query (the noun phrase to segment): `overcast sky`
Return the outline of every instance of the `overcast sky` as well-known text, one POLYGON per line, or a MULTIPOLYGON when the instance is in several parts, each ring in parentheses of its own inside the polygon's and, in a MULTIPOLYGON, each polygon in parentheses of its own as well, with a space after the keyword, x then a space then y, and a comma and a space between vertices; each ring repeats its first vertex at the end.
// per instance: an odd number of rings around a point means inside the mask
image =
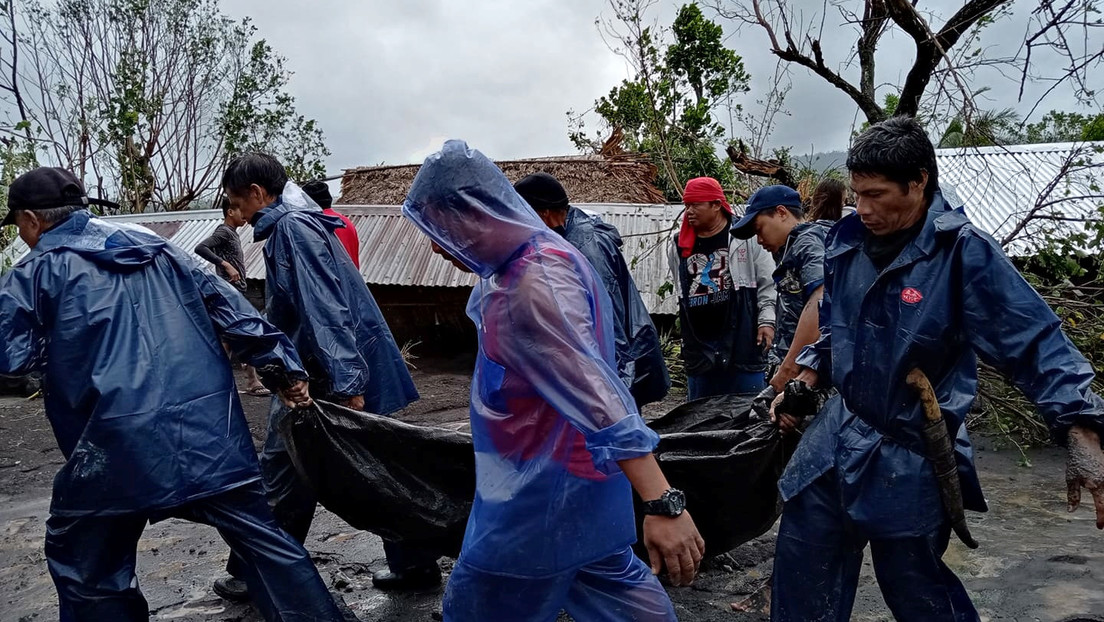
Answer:
MULTIPOLYGON (((223 0, 224 10, 233 17, 250 17, 294 72, 289 89, 302 113, 319 121, 333 155, 328 160, 330 175, 352 166, 419 162, 448 138, 462 138, 495 159, 564 155, 576 152, 568 139, 567 110, 588 110, 596 99, 631 74, 625 62, 606 47, 594 21, 609 12, 604 0, 350 0, 223 0)), ((787 105, 790 115, 779 119, 772 144, 793 146, 795 154, 845 149, 858 109, 844 94, 802 68, 793 67, 787 105)), ((728 45, 741 55, 752 78, 752 92, 742 97, 747 107, 766 94, 775 65, 765 34, 756 28, 735 33, 731 23, 724 21, 728 45)), ((879 51, 879 82, 901 84, 907 71, 913 43, 902 33, 892 30, 879 51)), ((997 54, 1014 50, 1027 26, 1025 14, 1036 3, 1019 0, 1017 14, 987 31, 985 41, 997 54)), ((855 37, 834 12, 826 22, 825 56, 843 61, 855 37)), ((994 108, 1015 107, 1025 114, 1030 106, 1015 103, 1016 86, 990 75, 989 105, 994 108)), ((1069 90, 1059 90, 1043 108, 1078 109, 1069 90)), ((661 25, 669 25, 680 3, 659 1, 655 14, 661 25)), ((961 6, 962 0, 936 0, 920 3, 930 9, 961 6)), ((814 13, 822 6, 822 0, 796 0, 796 5, 814 13)))

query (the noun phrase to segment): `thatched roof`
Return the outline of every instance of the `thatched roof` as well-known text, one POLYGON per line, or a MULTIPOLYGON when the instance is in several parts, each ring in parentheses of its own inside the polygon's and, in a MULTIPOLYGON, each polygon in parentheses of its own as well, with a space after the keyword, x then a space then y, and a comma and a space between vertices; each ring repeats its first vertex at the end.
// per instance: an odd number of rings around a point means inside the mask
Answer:
MULTIPOLYGON (((612 156, 592 155, 501 161, 497 163, 510 181, 514 182, 532 173, 545 172, 555 176, 565 188, 571 201, 578 203, 609 203, 656 204, 665 202, 664 194, 654 185, 658 169, 640 154, 619 153, 612 156)), ((364 167, 346 170, 342 179, 342 193, 338 203, 357 205, 397 205, 403 202, 420 165, 364 167)))

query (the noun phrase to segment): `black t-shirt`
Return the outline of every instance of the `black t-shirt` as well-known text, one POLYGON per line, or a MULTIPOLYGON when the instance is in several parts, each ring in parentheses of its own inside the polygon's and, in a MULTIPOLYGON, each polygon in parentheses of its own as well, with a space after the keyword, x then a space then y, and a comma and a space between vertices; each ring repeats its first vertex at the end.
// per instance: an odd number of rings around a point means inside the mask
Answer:
POLYGON ((682 286, 686 304, 688 318, 700 336, 715 335, 726 330, 730 321, 730 301, 734 285, 728 267, 728 254, 730 238, 729 230, 726 226, 721 232, 710 237, 700 237, 696 239, 691 255, 685 259, 685 268, 682 286))
POLYGON ((916 223, 908 228, 885 235, 877 236, 869 233, 863 245, 863 250, 879 272, 886 268, 896 259, 907 244, 917 237, 926 223, 926 218, 922 216, 916 223))

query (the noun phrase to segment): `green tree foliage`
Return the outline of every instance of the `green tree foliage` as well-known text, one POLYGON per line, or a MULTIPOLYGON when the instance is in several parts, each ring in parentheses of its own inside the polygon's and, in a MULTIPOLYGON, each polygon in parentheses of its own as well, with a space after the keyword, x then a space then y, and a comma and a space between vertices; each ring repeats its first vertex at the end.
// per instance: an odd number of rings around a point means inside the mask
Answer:
POLYGON ((724 128, 714 115, 719 106, 730 105, 733 97, 748 90, 749 77, 739 56, 724 46, 722 28, 706 18, 696 4, 683 5, 669 31, 646 25, 645 11, 651 4, 638 0, 612 0, 611 5, 619 29, 616 33, 620 53, 634 64, 634 79, 624 81, 595 102, 595 112, 601 117, 601 126, 596 136, 587 136, 579 119, 569 137, 581 151, 595 151, 601 144, 601 139, 617 127, 624 131, 625 148, 650 154, 659 169, 658 185, 671 200, 678 201, 685 180, 699 176, 717 177, 725 186, 732 185, 733 171, 718 150, 724 136, 724 128))
POLYGON ((217 0, 10 0, 2 8, 8 9, 12 33, 0 55, 12 69, 0 77, 0 120, 22 117, 38 149, 34 152, 38 162, 72 168, 92 191, 118 199, 125 211, 178 210, 201 204, 216 191, 227 158, 247 150, 266 151, 289 163, 290 172, 301 179, 322 173, 322 160, 328 155, 318 123, 299 114, 286 88, 290 77, 283 60, 264 40, 256 40, 257 29, 247 20, 235 21, 223 15, 217 0))
POLYGON ((1019 116, 1011 108, 997 111, 987 110, 976 112, 972 115, 959 114, 952 119, 944 131, 937 145, 940 148, 960 148, 1015 144, 1021 141, 1019 116))
POLYGON ((1027 124, 1024 129, 1024 137, 1026 143, 1052 143, 1090 141, 1104 141, 1104 112, 1093 115, 1085 115, 1080 113, 1052 110, 1045 115, 1036 123, 1027 124))

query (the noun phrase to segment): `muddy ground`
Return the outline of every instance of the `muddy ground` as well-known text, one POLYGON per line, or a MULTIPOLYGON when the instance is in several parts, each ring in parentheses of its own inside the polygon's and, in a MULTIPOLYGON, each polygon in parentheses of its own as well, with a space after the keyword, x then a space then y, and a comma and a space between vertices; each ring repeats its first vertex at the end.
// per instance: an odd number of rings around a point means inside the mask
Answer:
MULTIPOLYGON (((970 515, 971 527, 982 548, 972 552, 954 542, 945 559, 963 579, 985 620, 1056 621, 1079 617, 1104 620, 1104 534, 1095 529, 1089 508, 1066 514, 1062 477, 1063 453, 1056 449, 1029 451, 1030 467, 1024 466, 1019 452, 994 449, 993 442, 979 438, 978 464, 992 510, 987 514, 970 515)), ((43 537, 52 477, 62 461, 39 401, 0 397, 0 622, 57 620, 56 596, 44 563, 43 537)), ((210 583, 221 574, 228 553, 214 529, 173 519, 148 527, 139 547, 138 579, 150 605, 152 619, 185 622, 252 622, 260 619, 248 605, 229 605, 211 593, 210 583)), ((325 510, 320 508, 307 544, 323 577, 363 621, 420 621, 440 620, 440 591, 396 596, 382 594, 371 587, 370 574, 386 566, 379 538, 353 529, 325 510)), ((761 613, 732 613, 728 604, 753 594, 770 573, 774 533, 769 534, 709 563, 694 587, 670 590, 681 620, 746 622, 768 619, 761 613)), ((460 429, 466 424, 470 361, 416 361, 415 380, 424 398, 400 416, 409 422, 460 429)), ((879 594, 868 561, 865 565, 853 620, 870 621, 891 619, 879 594)), ((242 396, 255 440, 260 445, 268 403, 265 399, 242 396)), ((649 411, 653 415, 680 401, 677 396, 649 411)), ((441 559, 441 568, 447 572, 452 560, 441 559)))

